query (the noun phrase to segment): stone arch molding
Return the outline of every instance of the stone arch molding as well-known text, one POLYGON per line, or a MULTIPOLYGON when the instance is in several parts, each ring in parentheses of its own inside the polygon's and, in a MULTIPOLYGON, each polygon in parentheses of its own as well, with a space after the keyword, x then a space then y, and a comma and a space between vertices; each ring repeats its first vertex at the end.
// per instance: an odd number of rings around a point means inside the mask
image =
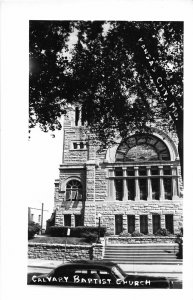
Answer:
MULTIPOLYGON (((179 158, 176 146, 175 145, 171 138, 166 134, 160 130, 158 129, 153 129, 152 132, 149 133, 149 135, 151 135, 158 139, 164 143, 169 152, 171 162, 176 160, 179 159, 179 158)), ((115 163, 116 161, 116 155, 118 148, 121 144, 122 140, 120 139, 118 139, 116 144, 113 146, 107 149, 105 161, 109 163, 115 163)), ((138 134, 133 134, 129 136, 128 135, 128 139, 137 135, 138 134)), ((144 132, 144 136, 146 135, 144 132)))

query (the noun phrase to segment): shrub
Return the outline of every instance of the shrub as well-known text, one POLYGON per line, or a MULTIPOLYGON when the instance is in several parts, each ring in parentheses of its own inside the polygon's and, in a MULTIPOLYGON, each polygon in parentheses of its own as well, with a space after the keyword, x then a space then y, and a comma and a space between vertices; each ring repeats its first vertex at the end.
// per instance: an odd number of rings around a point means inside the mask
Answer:
POLYGON ((179 252, 178 250, 177 257, 178 259, 182 259, 183 257, 183 228, 181 228, 180 231, 179 235, 178 233, 175 240, 176 244, 177 242, 179 246, 179 252))
POLYGON ((33 238, 35 234, 39 233, 40 229, 41 228, 39 224, 34 222, 29 222, 28 225, 28 239, 32 239, 33 238))
POLYGON ((155 235, 162 236, 170 236, 171 234, 168 230, 164 228, 160 228, 155 234, 155 235))
POLYGON ((91 243, 96 243, 98 236, 99 235, 95 232, 85 232, 83 233, 82 234, 82 238, 83 236, 86 240, 86 242, 91 243))
POLYGON ((119 236, 120 237, 131 237, 131 234, 125 231, 124 231, 120 233, 119 236))
POLYGON ((137 237, 144 236, 144 234, 136 230, 137 231, 135 231, 130 235, 133 237, 137 237))
MULTIPOLYGON (((76 227, 71 227, 70 230, 70 236, 73 237, 83 237, 84 233, 92 233, 98 235, 99 229, 98 227, 84 226, 80 226, 76 227)), ((67 229, 70 227, 60 226, 52 226, 48 229, 47 233, 51 236, 64 237, 67 235, 67 229)), ((100 236, 103 237, 104 237, 106 231, 106 227, 100 227, 100 236)))

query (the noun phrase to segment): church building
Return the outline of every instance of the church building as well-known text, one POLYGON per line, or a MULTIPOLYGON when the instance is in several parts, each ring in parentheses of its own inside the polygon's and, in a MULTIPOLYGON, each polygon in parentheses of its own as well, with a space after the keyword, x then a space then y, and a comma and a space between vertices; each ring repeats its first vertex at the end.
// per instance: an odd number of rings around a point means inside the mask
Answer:
POLYGON ((181 193, 182 185, 179 157, 177 150, 177 138, 169 132, 164 132, 158 128, 154 128, 151 133, 143 134, 132 134, 128 133, 127 139, 123 140, 117 140, 116 144, 101 152, 98 141, 90 135, 87 128, 81 122, 80 107, 70 107, 64 118, 63 132, 64 136, 63 143, 63 156, 62 163, 59 167, 59 178, 55 182, 55 196, 54 200, 55 216, 55 225, 60 226, 98 226, 100 216, 101 225, 106 227, 108 234, 117 235, 124 231, 130 233, 138 231, 144 234, 150 234, 155 233, 161 228, 165 228, 172 233, 177 234, 182 226, 182 197, 181 193))

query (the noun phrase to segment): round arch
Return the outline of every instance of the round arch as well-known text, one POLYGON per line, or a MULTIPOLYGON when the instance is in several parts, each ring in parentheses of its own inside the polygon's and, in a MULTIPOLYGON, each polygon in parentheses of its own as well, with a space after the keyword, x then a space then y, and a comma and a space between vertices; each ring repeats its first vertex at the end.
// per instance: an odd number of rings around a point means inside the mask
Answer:
MULTIPOLYGON (((122 155, 122 160, 121 157, 121 152, 120 155, 120 160, 118 161, 124 161, 123 156, 124 158, 125 152, 129 150, 128 147, 132 149, 132 140, 133 141, 133 147, 138 146, 144 144, 149 144, 149 152, 154 152, 155 161, 156 160, 160 160, 160 156, 162 161, 164 157, 163 156, 165 150, 165 160, 169 160, 173 161, 177 159, 178 159, 178 154, 177 149, 174 143, 171 138, 160 130, 158 129, 152 129, 154 130, 150 133, 138 134, 133 134, 123 141, 122 142, 120 138, 117 142, 117 144, 108 149, 106 153, 106 161, 110 163, 114 163, 114 162, 119 160, 117 160, 117 151, 123 152, 122 155), (122 149, 121 150, 121 145, 124 145, 122 149), (126 141, 130 140, 130 144, 126 141), (163 151, 162 156, 161 155, 161 151, 163 151), (138 137, 137 139, 133 137, 138 137), (151 139, 152 137, 152 142, 150 141, 151 139), (157 146, 155 145, 156 143, 157 141, 157 146), (134 138, 133 140, 130 138, 134 138), (157 153, 157 157, 156 159, 156 155, 157 153)), ((148 149, 146 149, 147 151, 148 153, 148 149)))

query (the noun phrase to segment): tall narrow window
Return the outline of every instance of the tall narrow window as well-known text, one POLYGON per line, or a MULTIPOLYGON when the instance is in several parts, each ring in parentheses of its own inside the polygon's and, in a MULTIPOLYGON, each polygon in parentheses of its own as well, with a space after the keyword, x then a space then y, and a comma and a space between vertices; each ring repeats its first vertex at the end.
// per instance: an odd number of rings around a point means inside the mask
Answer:
POLYGON ((121 201, 122 201, 123 197, 123 179, 119 178, 121 176, 121 177, 123 176, 123 172, 122 169, 117 168, 115 171, 115 176, 117 177, 119 177, 115 179, 115 183, 116 195, 116 200, 121 201))
POLYGON ((147 200, 147 179, 141 178, 139 179, 140 193, 140 200, 147 200))
POLYGON ((83 226, 83 219, 82 215, 75 215, 75 227, 79 226, 83 226))
POLYGON ((64 217, 64 226, 69 226, 70 228, 71 224, 71 215, 69 214, 65 214, 64 217))
POLYGON ((146 215, 140 215, 140 232, 144 234, 147 234, 148 232, 148 216, 146 215))
POLYGON ((116 179, 115 182, 116 196, 116 200, 121 201, 122 201, 123 195, 123 180, 121 179, 116 179))
POLYGON ((127 180, 128 194, 128 200, 134 200, 135 198, 135 180, 133 179, 129 179, 127 180))
POLYGON ((79 107, 76 107, 75 110, 75 126, 78 126, 80 115, 80 111, 79 107))
MULTIPOLYGON (((147 200, 147 180, 146 178, 142 178, 140 177, 139 181, 140 193, 140 199, 143 200, 147 200)), ((140 167, 139 170, 139 176, 145 176, 147 175, 147 172, 145 167, 140 167)))
POLYGON ((152 215, 153 227, 153 233, 155 234, 160 228, 160 215, 154 214, 156 215, 152 215))
POLYGON ((135 215, 129 215, 127 216, 128 228, 128 233, 133 233, 135 230, 135 215))
POLYGON ((115 215, 115 234, 118 235, 123 231, 123 216, 121 215, 115 215))
POLYGON ((174 232, 173 227, 173 215, 171 214, 166 214, 165 217, 165 226, 167 230, 171 233, 173 233, 174 232))

